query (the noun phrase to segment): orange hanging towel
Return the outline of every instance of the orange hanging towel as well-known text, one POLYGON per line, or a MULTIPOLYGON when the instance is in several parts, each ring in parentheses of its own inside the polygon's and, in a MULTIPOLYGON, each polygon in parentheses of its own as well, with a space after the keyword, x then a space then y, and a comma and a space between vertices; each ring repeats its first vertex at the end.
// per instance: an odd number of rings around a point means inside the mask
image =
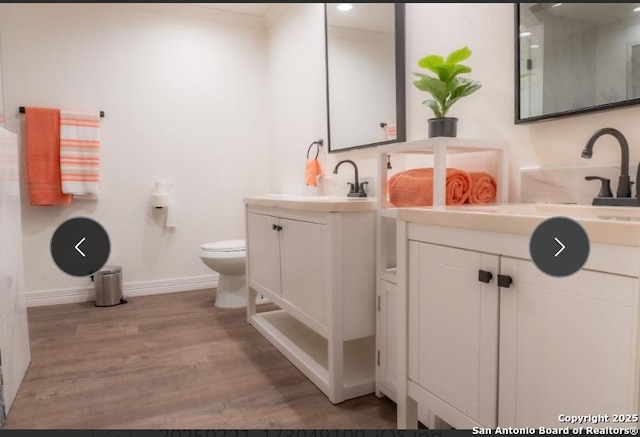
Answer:
POLYGON ((26 169, 28 184, 29 200, 32 205, 66 205, 71 203, 72 196, 63 193, 61 189, 60 156, 60 109, 26 107, 25 111, 26 135, 26 169))
POLYGON ((317 158, 313 158, 307 160, 305 168, 305 179, 306 185, 317 187, 318 185, 317 181, 317 177, 322 174, 322 169, 319 162, 317 158))

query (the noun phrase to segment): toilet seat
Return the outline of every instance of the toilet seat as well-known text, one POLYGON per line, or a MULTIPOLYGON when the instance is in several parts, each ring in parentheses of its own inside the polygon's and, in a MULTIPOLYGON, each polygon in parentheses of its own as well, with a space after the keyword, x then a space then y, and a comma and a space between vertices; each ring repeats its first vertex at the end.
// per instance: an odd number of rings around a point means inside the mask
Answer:
POLYGON ((223 241, 218 241, 206 243, 201 246, 201 250, 206 253, 230 253, 245 252, 245 240, 225 240, 223 241))

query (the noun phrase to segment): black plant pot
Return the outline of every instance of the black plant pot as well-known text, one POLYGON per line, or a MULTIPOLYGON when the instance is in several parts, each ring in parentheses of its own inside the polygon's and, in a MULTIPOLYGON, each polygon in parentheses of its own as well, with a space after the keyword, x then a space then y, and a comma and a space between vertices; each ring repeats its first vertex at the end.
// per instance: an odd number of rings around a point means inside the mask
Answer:
POLYGON ((432 118, 428 120, 428 138, 439 137, 456 137, 457 131, 457 125, 458 119, 453 117, 446 117, 442 118, 432 118))

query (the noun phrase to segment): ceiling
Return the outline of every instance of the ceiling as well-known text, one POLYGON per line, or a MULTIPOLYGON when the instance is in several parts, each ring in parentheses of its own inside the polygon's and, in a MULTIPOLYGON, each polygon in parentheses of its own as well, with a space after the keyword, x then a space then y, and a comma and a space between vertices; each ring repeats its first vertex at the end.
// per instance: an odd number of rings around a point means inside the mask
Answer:
POLYGON ((537 14, 544 11, 552 14, 596 23, 605 23, 636 14, 632 11, 638 4, 632 3, 556 3, 557 7, 552 7, 553 3, 521 3, 522 16, 521 23, 526 27, 530 27, 540 23, 541 16, 537 14))
POLYGON ((273 5, 273 3, 191 3, 189 4, 200 6, 207 7, 224 11, 259 17, 264 17, 269 10, 273 5))
POLYGON ((390 33, 394 32, 394 3, 353 3, 353 9, 343 12, 336 9, 338 3, 327 3, 327 18, 329 26, 334 26, 355 29, 377 32, 390 33))

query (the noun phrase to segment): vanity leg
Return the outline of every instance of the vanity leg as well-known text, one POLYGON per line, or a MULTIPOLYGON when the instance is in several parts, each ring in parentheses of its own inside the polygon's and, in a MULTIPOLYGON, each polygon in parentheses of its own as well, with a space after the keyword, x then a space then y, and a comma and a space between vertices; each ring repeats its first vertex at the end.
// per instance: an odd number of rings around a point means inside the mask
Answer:
POLYGON ((247 285, 247 294, 248 298, 247 307, 247 320, 250 325, 251 323, 251 319, 256 313, 256 304, 257 292, 247 285))
POLYGON ((399 396, 397 407, 397 429, 418 429, 418 421, 417 417, 418 407, 417 402, 409 396, 399 396))

